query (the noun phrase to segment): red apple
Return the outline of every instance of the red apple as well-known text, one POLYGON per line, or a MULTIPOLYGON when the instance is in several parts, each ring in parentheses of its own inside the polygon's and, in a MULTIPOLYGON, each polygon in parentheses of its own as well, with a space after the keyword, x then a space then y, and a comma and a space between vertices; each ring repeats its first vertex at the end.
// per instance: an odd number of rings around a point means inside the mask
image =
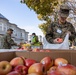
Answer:
POLYGON ((10 62, 10 64, 14 67, 18 65, 24 65, 24 61, 23 61, 22 57, 17 57, 13 58, 10 62))
POLYGON ((11 71, 12 69, 12 67, 8 61, 1 61, 0 64, 0 75, 5 75, 11 71))
POLYGON ((13 71, 7 74, 8 75, 22 75, 16 71, 13 71))
POLYGON ((40 75, 43 75, 45 72, 45 68, 42 63, 34 63, 34 64, 30 66, 28 70, 28 74, 32 73, 36 73, 40 75))
POLYGON ((26 58, 22 56, 20 57, 23 61, 23 62, 25 66, 25 62, 26 58))
POLYGON ((53 64, 53 60, 49 57, 45 57, 40 61, 43 65, 44 63, 44 65, 47 71, 53 64))
POLYGON ((41 75, 37 73, 29 73, 31 74, 26 74, 29 75, 41 75))
POLYGON ((55 61, 55 65, 57 66, 63 64, 68 64, 68 61, 66 59, 62 58, 56 58, 55 61))
POLYGON ((37 62, 33 59, 25 59, 25 64, 28 68, 33 64, 37 62))
POLYGON ((27 71, 28 73, 28 68, 26 66, 22 65, 19 65, 15 67, 14 70, 18 72, 22 75, 26 75, 27 71))
POLYGON ((76 67, 72 65, 68 64, 60 66, 56 69, 64 75, 76 75, 76 67))
POLYGON ((63 42, 63 39, 61 38, 57 38, 57 40, 59 43, 63 42))
POLYGON ((52 66, 49 70, 49 72, 54 71, 57 69, 57 66, 52 66))
POLYGON ((45 52, 45 50, 40 50, 40 52, 45 52))
POLYGON ((48 75, 63 75, 61 73, 55 70, 56 71, 52 71, 47 74, 48 75))
POLYGON ((51 52, 51 50, 47 50, 49 49, 45 50, 45 52, 51 52))
POLYGON ((40 50, 41 49, 35 48, 31 51, 34 52, 39 52, 40 50))

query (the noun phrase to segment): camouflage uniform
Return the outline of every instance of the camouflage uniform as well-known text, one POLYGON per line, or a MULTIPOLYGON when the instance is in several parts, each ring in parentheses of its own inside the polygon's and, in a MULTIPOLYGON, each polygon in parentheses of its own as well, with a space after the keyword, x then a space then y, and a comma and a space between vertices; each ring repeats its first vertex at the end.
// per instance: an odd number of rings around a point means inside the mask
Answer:
POLYGON ((64 39, 66 35, 67 31, 71 32, 71 34, 69 38, 69 40, 73 41, 75 38, 75 30, 71 23, 67 22, 65 24, 61 25, 60 26, 58 22, 54 22, 50 25, 49 26, 47 30, 46 36, 45 36, 47 41, 50 43, 54 43, 53 40, 57 38, 63 38, 64 39))
POLYGON ((15 44, 12 38, 11 40, 11 35, 10 35, 7 33, 8 34, 4 35, 1 41, 2 41, 1 44, 1 48, 4 49, 11 49, 11 46, 16 45, 16 42, 15 44))
MULTIPOLYGON (((50 43, 54 43, 53 40, 57 38, 63 38, 63 41, 68 31, 72 33, 71 34, 69 37, 69 40, 74 41, 75 37, 75 30, 72 24, 66 21, 64 24, 59 24, 59 22, 54 22, 50 25, 49 26, 47 30, 46 36, 45 36, 47 41, 50 43)), ((67 18, 69 14, 70 7, 66 4, 62 4, 60 7, 60 9, 58 13, 61 17, 66 17, 67 18)))

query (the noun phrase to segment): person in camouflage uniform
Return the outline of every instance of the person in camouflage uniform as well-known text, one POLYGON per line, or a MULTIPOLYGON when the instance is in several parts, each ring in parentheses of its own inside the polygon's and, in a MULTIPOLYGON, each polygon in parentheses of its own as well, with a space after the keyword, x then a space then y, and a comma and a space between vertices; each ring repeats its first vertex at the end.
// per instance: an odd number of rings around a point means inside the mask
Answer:
POLYGON ((75 29, 72 24, 66 21, 67 18, 69 14, 69 10, 70 10, 69 6, 68 6, 65 4, 64 4, 60 6, 60 10, 58 14, 59 18, 57 22, 54 22, 50 24, 47 30, 45 37, 48 42, 51 43, 56 44, 64 42, 62 41, 63 42, 58 42, 57 38, 62 38, 64 40, 65 37, 68 32, 69 34, 69 39, 70 41, 74 41, 75 37, 75 29))
POLYGON ((8 29, 6 35, 4 35, 1 41, 2 41, 1 44, 2 44, 1 47, 3 49, 12 49, 10 48, 14 45, 18 46, 17 45, 13 40, 12 38, 11 40, 11 35, 13 32, 13 30, 12 29, 8 29))

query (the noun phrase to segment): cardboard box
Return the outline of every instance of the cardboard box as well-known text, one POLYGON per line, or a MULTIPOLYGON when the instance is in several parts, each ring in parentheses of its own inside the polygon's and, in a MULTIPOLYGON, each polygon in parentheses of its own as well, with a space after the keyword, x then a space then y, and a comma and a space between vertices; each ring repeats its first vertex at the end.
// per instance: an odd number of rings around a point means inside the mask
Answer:
POLYGON ((5 60, 9 61, 15 57, 20 56, 24 56, 26 58, 31 58, 37 60, 35 61, 40 61, 43 57, 48 56, 49 56, 53 59, 60 57, 62 57, 68 60, 71 64, 76 66, 76 57, 75 59, 76 55, 76 51, 74 50, 51 50, 51 52, 32 52, 20 51, 16 51, 10 52, 12 51, 8 52, 1 52, 0 55, 0 61, 5 60))

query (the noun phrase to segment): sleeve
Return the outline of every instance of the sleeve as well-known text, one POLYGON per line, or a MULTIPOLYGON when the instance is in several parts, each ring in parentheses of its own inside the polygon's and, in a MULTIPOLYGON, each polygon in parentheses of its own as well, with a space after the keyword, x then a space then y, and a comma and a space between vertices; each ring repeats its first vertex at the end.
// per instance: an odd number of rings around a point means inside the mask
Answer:
POLYGON ((75 28, 74 28, 72 24, 71 23, 70 30, 71 34, 69 38, 69 40, 74 41, 76 36, 75 28))
POLYGON ((53 39, 54 41, 53 36, 53 23, 49 25, 47 29, 46 35, 45 36, 46 40, 50 43, 53 43, 53 39))
POLYGON ((16 45, 16 44, 13 40, 12 38, 11 40, 11 36, 7 36, 7 42, 12 45, 16 45))

